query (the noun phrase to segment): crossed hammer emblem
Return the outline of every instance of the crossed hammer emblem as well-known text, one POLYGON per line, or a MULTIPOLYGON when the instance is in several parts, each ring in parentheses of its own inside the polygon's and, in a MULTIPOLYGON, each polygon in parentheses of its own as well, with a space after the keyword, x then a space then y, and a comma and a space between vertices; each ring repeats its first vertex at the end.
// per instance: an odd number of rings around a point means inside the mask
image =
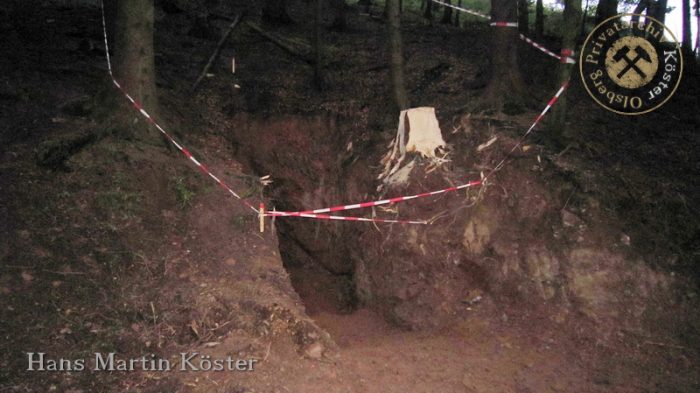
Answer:
POLYGON ((620 48, 617 52, 612 58, 617 62, 624 60, 628 64, 617 74, 617 78, 620 78, 632 69, 639 75, 643 78, 647 77, 646 73, 639 68, 636 64, 642 59, 648 62, 652 62, 651 56, 649 54, 645 49, 640 46, 636 46, 634 49, 636 55, 634 58, 630 58, 628 55, 632 49, 626 45, 624 47, 620 48))

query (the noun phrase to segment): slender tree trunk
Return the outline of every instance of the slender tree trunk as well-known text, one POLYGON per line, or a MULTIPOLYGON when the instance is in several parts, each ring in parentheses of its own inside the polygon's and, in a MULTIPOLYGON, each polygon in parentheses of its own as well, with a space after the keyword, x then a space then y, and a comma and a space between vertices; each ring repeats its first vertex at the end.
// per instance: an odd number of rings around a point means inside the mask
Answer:
POLYGON ((402 40, 400 26, 400 14, 398 0, 386 0, 387 8, 389 50, 390 56, 390 73, 393 96, 394 103, 399 110, 407 109, 410 105, 407 92, 405 88, 404 77, 404 68, 402 44, 402 40))
MULTIPOLYGON (((154 49, 153 44, 154 22, 154 15, 153 0, 119 0, 115 28, 115 41, 114 72, 117 79, 124 88, 134 99, 140 103, 147 112, 153 116, 158 116, 158 103, 155 79, 154 49)), ((137 119, 127 124, 143 125, 132 130, 138 139, 150 142, 156 142, 162 139, 157 133, 152 131, 143 118, 132 110, 128 117, 137 119)))
POLYGON ((696 36, 694 52, 696 57, 696 61, 700 56, 700 0, 696 0, 695 2, 695 6, 696 28, 696 36))
POLYGON ((649 8, 648 12, 648 16, 650 16, 656 19, 662 23, 665 23, 666 12, 667 8, 667 0, 657 0, 650 3, 652 4, 649 8))
POLYGON ((433 17, 432 8, 433 10, 433 4, 432 0, 427 0, 425 10, 423 15, 424 17, 425 18, 431 21, 432 21, 433 17))
POLYGON ((682 49, 686 57, 690 57, 692 54, 691 15, 690 4, 690 0, 682 0, 682 12, 683 16, 682 33, 682 49))
MULTIPOLYGON (((650 2, 652 0, 639 0, 638 4, 637 5, 632 12, 632 13, 636 15, 634 16, 630 19, 634 22, 639 22, 639 16, 637 15, 641 15, 649 8, 650 2)), ((598 20, 598 11, 596 14, 596 24, 598 20)))
POLYGON ((357 4, 363 8, 363 12, 368 13, 369 13, 372 2, 371 0, 360 0, 357 4))
POLYGON ((330 5, 331 3, 334 13, 334 19, 331 25, 331 29, 338 31, 344 31, 347 27, 347 6, 344 0, 331 0, 330 5))
POLYGON ((606 19, 611 17, 617 14, 618 0, 600 0, 597 7, 596 14, 596 25, 602 22, 606 19))
MULTIPOLYGON (((441 22, 443 24, 450 24, 451 22, 452 12, 452 8, 450 7, 444 6, 443 15, 441 22)), ((452 4, 451 0, 446 0, 444 1, 448 4, 452 4)))
MULTIPOLYGON (((562 55, 565 55, 565 50, 570 50, 571 54, 575 53, 577 39, 581 21, 581 0, 565 0, 564 4, 562 36, 562 55)), ((559 99, 557 103, 552 109, 551 129, 556 132, 560 133, 566 137, 566 127, 565 123, 567 108, 567 102, 566 95, 562 95, 559 99)), ((557 75, 558 73, 558 85, 560 86, 565 82, 570 79, 574 65, 562 62, 558 66, 557 75)))
MULTIPOLYGON (((457 11, 455 12, 454 13, 455 16, 454 20, 454 24, 455 26, 459 26, 460 24, 460 18, 459 20, 460 14, 462 12, 457 11)), ((462 5, 462 0, 458 0, 458 6, 461 7, 462 5)))
POLYGON ((518 0, 518 26, 520 32, 526 35, 529 33, 529 0, 518 0))
POLYGON ((582 20, 581 24, 580 37, 585 37, 586 35, 586 28, 588 16, 589 6, 589 0, 586 0, 585 7, 584 12, 583 10, 582 20))
MULTIPOLYGON (((497 111, 502 111, 505 105, 511 105, 520 106, 524 90, 524 86, 520 72, 517 55, 518 30, 511 27, 491 27, 490 69, 491 73, 490 80, 484 94, 484 102, 493 109, 497 111)), ((497 22, 515 22, 517 18, 517 0, 491 0, 491 20, 497 22)))
POLYGON ((544 33, 544 13, 543 0, 536 0, 536 4, 535 27, 535 37, 539 38, 543 37, 544 33))
POLYGON ((315 0, 314 25, 314 52, 315 56, 314 65, 314 86, 319 91, 323 89, 323 80, 322 69, 323 65, 322 58, 322 45, 321 41, 322 27, 322 10, 323 0, 315 0))

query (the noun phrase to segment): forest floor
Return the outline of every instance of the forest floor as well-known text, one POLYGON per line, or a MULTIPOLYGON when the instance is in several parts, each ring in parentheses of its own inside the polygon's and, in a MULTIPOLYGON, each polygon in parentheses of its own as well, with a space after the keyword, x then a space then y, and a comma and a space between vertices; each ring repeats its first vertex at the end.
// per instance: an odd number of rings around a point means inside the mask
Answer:
MULTIPOLYGON (((257 235, 257 218, 195 172, 181 157, 159 145, 122 137, 119 130, 128 126, 103 123, 101 103, 106 94, 119 94, 108 84, 98 9, 45 7, 20 11, 21 26, 3 14, 0 71, 0 287, 0 392, 101 392, 105 391, 191 392, 700 392, 698 324, 680 315, 673 332, 618 331, 611 337, 584 333, 593 325, 583 317, 562 325, 553 322, 543 310, 485 300, 468 308, 462 323, 435 331, 407 331, 345 298, 345 280, 313 265, 286 263, 283 271, 274 231, 257 235), (195 349, 258 359, 254 373, 26 372, 26 352, 42 352, 73 359, 111 350, 131 356, 152 352, 164 356, 195 349), (292 311, 298 305, 336 343, 321 357, 292 334, 273 334, 275 311, 256 305, 261 297, 268 304, 282 304, 292 311), (85 140, 65 157, 63 141, 85 140), (225 306, 223 299, 238 298, 242 308, 225 306), (97 130, 106 130, 102 139, 88 137, 97 130)), ((233 134, 243 115, 270 118, 315 116, 328 112, 343 119, 356 146, 387 145, 396 117, 390 110, 383 21, 350 10, 348 31, 324 34, 329 50, 324 94, 311 89, 313 68, 241 25, 196 93, 189 90, 227 23, 225 19, 198 26, 187 13, 160 14, 156 38, 161 117, 178 139, 253 199, 261 193, 246 175, 271 175, 279 185, 287 181, 275 173, 261 173, 233 134), (235 56, 239 70, 230 74, 230 59, 235 56)), ((542 131, 532 139, 546 151, 577 158, 561 163, 592 175, 604 206, 628 218, 625 226, 637 253, 659 255, 656 268, 697 280, 699 164, 697 75, 688 75, 682 87, 664 109, 640 119, 621 118, 596 107, 575 82, 568 93, 574 139, 562 145, 558 137, 542 131)), ((439 25, 429 26, 414 15, 403 24, 408 78, 414 105, 436 106, 445 134, 455 128, 467 109, 477 103, 487 61, 486 28, 477 24, 461 29, 439 25)), ((525 107, 507 115, 493 113, 493 124, 507 124, 514 138, 527 127, 557 88, 548 80, 556 65, 530 48, 522 46, 523 72, 530 87, 525 107)), ((311 27, 295 24, 276 31, 301 43, 311 27)), ((372 167, 381 148, 362 157, 372 167)), ((293 9, 292 16, 302 21, 305 11, 293 9)), ((684 296, 697 297, 690 289, 684 296)))

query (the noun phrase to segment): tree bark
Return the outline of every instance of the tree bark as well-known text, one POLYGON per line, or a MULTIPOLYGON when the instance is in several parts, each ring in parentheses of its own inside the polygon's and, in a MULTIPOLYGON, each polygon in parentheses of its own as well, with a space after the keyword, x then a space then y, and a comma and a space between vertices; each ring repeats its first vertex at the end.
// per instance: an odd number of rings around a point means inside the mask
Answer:
POLYGON ((359 0, 358 2, 358 6, 360 6, 363 8, 363 12, 365 13, 369 13, 370 12, 370 8, 372 4, 372 1, 370 0, 359 0))
POLYGON ((656 19, 662 23, 665 23, 665 19, 667 7, 667 0, 658 0, 654 1, 650 1, 648 9, 646 15, 656 19))
MULTIPOLYGON (((454 20, 454 24, 455 26, 459 26, 460 24, 460 19, 459 21, 460 13, 462 12, 457 11, 453 13, 455 14, 455 16, 454 20)), ((458 0, 458 6, 461 7, 462 5, 462 0, 458 0)))
POLYGON ((596 25, 611 17, 617 14, 618 0, 600 0, 597 7, 596 14, 596 25))
POLYGON ((410 105, 404 81, 404 68, 402 44, 402 40, 400 26, 400 13, 398 0, 386 0, 387 4, 388 33, 390 60, 390 73, 393 96, 394 103, 399 110, 407 109, 410 105))
POLYGON ((695 2, 695 6, 696 28, 696 36, 694 52, 696 57, 696 62, 700 56, 700 0, 696 0, 695 2))
MULTIPOLYGON (((520 72, 517 55, 518 31, 511 27, 491 27, 490 69, 491 73, 489 82, 484 93, 484 103, 496 111, 503 111, 505 104, 520 106, 524 90, 524 86, 520 72)), ((491 20, 497 22, 515 22, 517 18, 517 0, 491 0, 491 20)))
POLYGON ((432 8, 433 10, 433 4, 432 0, 427 0, 425 10, 423 15, 424 17, 425 18, 431 21, 432 21, 433 17, 432 8))
MULTIPOLYGON (((562 33, 562 52, 566 49, 570 50, 575 53, 577 39, 580 28, 581 18, 581 0, 565 0, 564 5, 562 33)), ((551 129, 567 138, 565 124, 567 108, 567 103, 566 94, 559 97, 557 104, 552 109, 551 129)), ((570 80, 574 65, 562 62, 558 66, 557 75, 558 73, 558 86, 561 86, 566 81, 570 80)))
MULTIPOLYGON (((158 117, 158 103, 155 79, 154 49, 153 45, 154 15, 153 0, 119 0, 115 28, 115 44, 114 69, 115 77, 124 88, 152 116, 158 117)), ((128 122, 128 124, 142 125, 135 129, 130 130, 138 139, 151 142, 155 142, 163 139, 157 133, 150 130, 147 123, 140 114, 133 111, 129 113, 129 118, 138 120, 128 122)))
MULTIPOLYGON (((642 15, 649 7, 650 3, 650 0, 639 0, 638 4, 637 5, 632 12, 632 13, 636 15, 631 18, 632 22, 639 22, 639 18, 640 19, 638 15, 642 15)), ((597 24, 598 16, 598 11, 596 14, 596 22, 597 24)))
MULTIPOLYGON (((443 15, 441 22, 443 24, 450 24, 451 22, 452 12, 452 8, 450 7, 444 6, 443 15)), ((451 0, 444 0, 446 4, 451 4, 451 0)))
POLYGON ((529 33, 529 0, 518 0, 518 26, 520 32, 526 35, 529 33))
POLYGON ((314 25, 314 59, 315 57, 314 66, 314 87, 319 91, 323 89, 322 60, 321 36, 322 26, 322 0, 315 0, 314 25))
POLYGON ((333 30, 340 31, 345 31, 347 27, 347 14, 346 12, 347 8, 345 0, 331 0, 330 4, 333 9, 334 13, 334 18, 331 27, 333 30))
POLYGON ((588 17, 589 5, 589 0, 586 0, 586 4, 583 12, 581 25, 580 36, 581 37, 585 37, 586 35, 586 26, 588 17))
POLYGON ((535 38, 539 38, 543 37, 544 33, 544 13, 543 0, 536 0, 536 4, 535 27, 535 38))
POLYGON ((681 40, 683 53, 687 57, 692 55, 691 23, 691 19, 690 0, 682 0, 682 12, 683 16, 682 33, 682 38, 681 40))

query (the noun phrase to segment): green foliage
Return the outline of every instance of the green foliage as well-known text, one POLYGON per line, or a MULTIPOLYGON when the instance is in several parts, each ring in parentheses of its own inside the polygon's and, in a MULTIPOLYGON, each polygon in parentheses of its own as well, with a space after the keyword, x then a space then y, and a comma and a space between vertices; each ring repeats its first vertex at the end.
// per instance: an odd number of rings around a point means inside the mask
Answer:
POLYGON ((184 209, 190 206, 196 194, 195 192, 188 187, 184 178, 180 177, 175 180, 175 187, 177 198, 181 208, 184 209))
POLYGON ((97 205, 102 209, 110 211, 112 213, 121 215, 122 218, 130 218, 137 212, 141 201, 141 195, 137 193, 124 191, 120 187, 115 190, 104 192, 97 195, 97 205))

